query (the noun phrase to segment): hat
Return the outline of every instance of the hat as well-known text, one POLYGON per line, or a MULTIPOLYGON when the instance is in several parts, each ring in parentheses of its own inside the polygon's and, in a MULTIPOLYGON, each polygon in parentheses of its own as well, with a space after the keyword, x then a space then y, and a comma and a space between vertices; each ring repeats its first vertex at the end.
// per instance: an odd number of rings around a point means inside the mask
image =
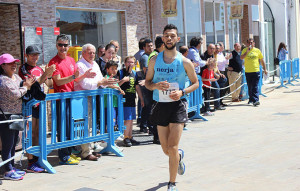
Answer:
POLYGON ((0 65, 2 65, 4 63, 21 62, 20 61, 19 59, 14 59, 14 57, 12 55, 8 54, 4 54, 0 56, 0 65))
POLYGON ((26 54, 40 54, 39 48, 37 46, 33 45, 29 46, 26 48, 26 54))

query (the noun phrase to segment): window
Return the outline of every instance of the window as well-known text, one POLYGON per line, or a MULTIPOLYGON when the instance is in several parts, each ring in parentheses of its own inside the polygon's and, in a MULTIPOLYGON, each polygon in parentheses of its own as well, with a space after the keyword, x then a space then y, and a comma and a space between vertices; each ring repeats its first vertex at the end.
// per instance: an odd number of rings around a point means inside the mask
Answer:
POLYGON ((225 45, 225 20, 224 3, 206 2, 205 3, 205 25, 206 43, 207 45, 212 43, 214 44, 218 42, 224 42, 225 45))
POLYGON ((196 0, 185 0, 185 10, 186 16, 187 40, 188 45, 192 37, 197 36, 201 36, 201 24, 200 5, 200 1, 196 0))
POLYGON ((185 43, 184 27, 183 20, 183 14, 182 7, 183 9, 182 2, 181 0, 177 0, 177 16, 175 17, 169 17, 168 19, 168 23, 171 24, 175 24, 173 25, 177 26, 178 30, 178 36, 182 37, 181 38, 180 42, 176 45, 178 46, 177 49, 180 46, 184 45, 185 43))
POLYGON ((230 19, 230 13, 231 15, 230 8, 230 3, 229 3, 228 7, 227 11, 228 9, 228 18, 227 16, 228 21, 229 37, 229 45, 231 50, 233 50, 234 46, 235 43, 240 42, 240 23, 239 25, 240 20, 238 19, 230 19))
MULTIPOLYGON (((122 44, 121 39, 121 24, 120 13, 118 12, 97 11, 66 9, 62 9, 58 8, 56 13, 57 21, 57 26, 60 27, 61 33, 70 35, 72 46, 77 45, 81 46, 87 43, 91 43, 97 48, 101 44, 106 45, 112 40, 117 40, 120 45, 122 44)), ((118 54, 122 53, 121 46, 120 47, 118 54)))

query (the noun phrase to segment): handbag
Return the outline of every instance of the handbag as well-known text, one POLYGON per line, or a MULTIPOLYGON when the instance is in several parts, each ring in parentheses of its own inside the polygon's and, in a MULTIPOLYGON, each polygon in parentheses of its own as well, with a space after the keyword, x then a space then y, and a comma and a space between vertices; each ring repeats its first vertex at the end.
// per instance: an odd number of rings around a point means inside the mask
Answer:
POLYGON ((24 119, 22 115, 16 114, 6 113, 6 115, 0 107, 1 113, 2 111, 2 116, 0 118, 2 120, 11 120, 22 119, 22 121, 20 121, 8 122, 9 126, 10 131, 11 130, 15 130, 22 131, 24 130, 24 122, 23 118, 24 119))
POLYGON ((274 59, 274 63, 275 65, 279 65, 279 61, 280 62, 278 57, 275 57, 274 59))

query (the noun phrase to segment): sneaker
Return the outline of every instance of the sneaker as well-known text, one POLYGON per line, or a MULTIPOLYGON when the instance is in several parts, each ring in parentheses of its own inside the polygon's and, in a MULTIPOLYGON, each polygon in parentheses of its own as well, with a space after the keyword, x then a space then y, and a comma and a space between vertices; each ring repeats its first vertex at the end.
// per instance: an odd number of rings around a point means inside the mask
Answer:
POLYGON ((248 101, 248 104, 253 104, 253 102, 252 101, 248 101))
POLYGON ((39 166, 37 162, 34 163, 30 164, 29 164, 27 168, 27 172, 36 173, 40 173, 45 171, 45 169, 44 169, 39 166))
POLYGON ((132 138, 131 137, 130 141, 132 144, 133 145, 140 145, 140 142, 137 141, 132 138))
POLYGON ((261 102, 257 101, 253 103, 253 106, 257 106, 261 104, 259 103, 261 102))
POLYGON ((59 164, 64 165, 78 165, 79 163, 79 161, 69 156, 69 157, 67 161, 60 161, 59 164))
POLYGON ((9 171, 4 174, 4 179, 11 180, 22 180, 23 178, 24 177, 20 175, 13 170, 9 171))
POLYGON ((178 149, 178 152, 180 156, 179 164, 178 169, 178 173, 179 175, 183 175, 185 172, 185 165, 183 161, 184 155, 184 151, 182 149, 178 149))
POLYGON ((226 110, 226 108, 221 106, 220 106, 215 109, 217 110, 226 110))
POLYGON ((18 174, 22 176, 23 176, 27 173, 26 172, 21 170, 14 167, 13 166, 13 170, 18 174))
POLYGON ((208 111, 204 113, 203 116, 213 116, 214 114, 209 111, 208 111))
POLYGON ((123 141, 126 147, 131 147, 132 145, 132 144, 129 138, 125 138, 123 141))
POLYGON ((168 186, 168 190, 166 191, 178 191, 176 187, 176 185, 170 184, 168 186))
POLYGON ((81 161, 81 157, 78 157, 74 154, 72 154, 69 156, 76 160, 81 161))
POLYGON ((99 143, 95 143, 94 146, 94 150, 93 148, 94 152, 100 153, 99 152, 104 149, 104 147, 102 147, 99 143))

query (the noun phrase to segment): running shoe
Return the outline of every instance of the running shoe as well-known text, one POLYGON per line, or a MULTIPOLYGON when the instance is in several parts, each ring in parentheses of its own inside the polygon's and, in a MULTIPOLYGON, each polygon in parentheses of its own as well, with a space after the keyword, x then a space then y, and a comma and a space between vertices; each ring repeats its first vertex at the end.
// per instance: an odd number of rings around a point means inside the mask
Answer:
POLYGON ((185 165, 183 161, 184 155, 184 151, 182 149, 178 149, 178 152, 180 157, 178 169, 178 173, 179 175, 183 175, 185 172, 185 165))
POLYGON ((79 161, 74 159, 75 158, 73 158, 69 156, 67 161, 60 161, 59 164, 64 165, 78 165, 79 163, 79 161))
POLYGON ((133 145, 140 145, 140 142, 136 141, 135 139, 131 138, 130 141, 132 144, 133 145))
POLYGON ((21 170, 14 167, 13 166, 13 170, 18 174, 22 176, 23 176, 27 173, 26 172, 21 170))
POLYGON ((253 106, 257 106, 261 104, 259 103, 261 102, 257 101, 253 103, 253 106))
POLYGON ((34 163, 30 164, 29 164, 27 168, 27 172, 36 173, 40 173, 45 171, 45 169, 44 169, 39 166, 37 162, 34 163))
POLYGON ((23 178, 24 177, 20 175, 13 170, 9 171, 4 174, 4 179, 17 181, 18 180, 22 180, 23 178))
POLYGON ((81 157, 77 157, 75 154, 71 154, 70 157, 76 160, 81 161, 81 157))
POLYGON ((166 191, 178 191, 176 187, 176 185, 170 184, 168 186, 168 190, 166 191))
POLYGON ((209 111, 208 111, 204 113, 203 116, 213 116, 214 114, 209 111))
POLYGON ((131 147, 132 145, 132 144, 129 138, 125 138, 123 141, 125 146, 127 147, 131 147))

